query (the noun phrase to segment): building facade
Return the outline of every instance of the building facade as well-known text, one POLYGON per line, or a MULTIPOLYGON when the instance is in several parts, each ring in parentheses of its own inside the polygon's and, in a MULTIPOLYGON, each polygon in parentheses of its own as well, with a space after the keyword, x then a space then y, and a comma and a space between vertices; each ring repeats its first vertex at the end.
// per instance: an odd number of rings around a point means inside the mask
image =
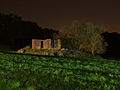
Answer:
POLYGON ((43 48, 46 49, 51 48, 55 48, 60 49, 61 47, 61 43, 60 39, 53 39, 55 40, 49 39, 42 40, 40 39, 32 39, 32 49, 39 49, 43 48))

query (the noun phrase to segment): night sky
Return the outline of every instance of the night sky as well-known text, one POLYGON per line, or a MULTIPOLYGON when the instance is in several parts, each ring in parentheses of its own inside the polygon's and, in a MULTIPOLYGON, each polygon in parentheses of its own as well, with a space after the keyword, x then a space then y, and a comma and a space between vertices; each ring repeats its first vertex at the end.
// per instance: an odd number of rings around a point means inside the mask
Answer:
POLYGON ((31 21, 35 22, 42 27, 46 27, 56 29, 60 29, 61 27, 70 23, 74 20, 80 20, 81 22, 86 21, 88 21, 99 25, 103 25, 111 32, 120 32, 120 0, 1 0, 0 3, 0 12, 3 13, 8 13, 6 14, 12 13, 22 17, 24 20, 31 21))

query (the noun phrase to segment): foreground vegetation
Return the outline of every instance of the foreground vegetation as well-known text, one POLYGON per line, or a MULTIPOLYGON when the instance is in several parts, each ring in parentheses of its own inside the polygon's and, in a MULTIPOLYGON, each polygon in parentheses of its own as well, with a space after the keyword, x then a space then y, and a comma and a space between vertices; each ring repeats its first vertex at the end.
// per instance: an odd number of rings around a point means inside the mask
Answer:
POLYGON ((18 90, 22 90, 20 89, 27 90, 37 90, 41 89, 42 90, 82 90, 80 89, 89 90, 93 89, 100 90, 116 90, 120 88, 120 61, 111 60, 107 60, 99 57, 91 57, 90 55, 80 56, 80 58, 73 58, 53 57, 36 56, 24 55, 18 55, 2 54, 1 52, 0 57, 0 90, 14 90, 12 89, 18 90))

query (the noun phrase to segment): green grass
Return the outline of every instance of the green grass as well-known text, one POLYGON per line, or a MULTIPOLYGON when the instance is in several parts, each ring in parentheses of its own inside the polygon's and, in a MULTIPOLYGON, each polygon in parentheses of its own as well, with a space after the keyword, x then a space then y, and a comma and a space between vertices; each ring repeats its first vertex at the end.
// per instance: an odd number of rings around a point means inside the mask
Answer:
MULTIPOLYGON (((36 56, 24 55, 16 55, 4 54, 0 54, 0 79, 3 80, 7 80, 14 83, 15 82, 16 82, 20 84, 15 88, 16 90, 19 88, 20 90, 26 88, 38 90, 40 89, 45 90, 95 90, 116 90, 120 88, 120 61, 110 60, 104 59, 98 56, 94 56, 87 54, 82 55, 78 58, 73 58, 53 57, 36 56)), ((5 85, 7 86, 6 82, 5 85)), ((0 87, 2 87, 1 84, 0 87)))
POLYGON ((11 51, 12 49, 11 48, 13 47, 5 45, 0 45, 0 51, 11 51))
POLYGON ((0 79, 0 90, 22 90, 20 89, 25 90, 36 90, 34 88, 30 87, 24 88, 20 88, 21 86, 20 87, 20 82, 16 82, 12 80, 2 79, 0 79))

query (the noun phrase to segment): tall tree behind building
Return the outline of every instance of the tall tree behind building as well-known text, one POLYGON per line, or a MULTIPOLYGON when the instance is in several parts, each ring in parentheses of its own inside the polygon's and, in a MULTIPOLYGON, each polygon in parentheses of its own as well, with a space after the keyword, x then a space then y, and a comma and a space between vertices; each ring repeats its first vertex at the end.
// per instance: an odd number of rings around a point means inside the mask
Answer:
POLYGON ((82 50, 86 52, 89 52, 93 54, 98 53, 98 54, 103 53, 105 52, 106 48, 106 42, 105 44, 104 39, 101 34, 105 31, 105 28, 98 26, 95 25, 91 23, 81 23, 78 21, 73 21, 71 25, 66 26, 61 29, 63 30, 61 30, 63 35, 62 37, 68 38, 63 40, 65 40, 65 46, 69 48, 70 49, 82 50))

